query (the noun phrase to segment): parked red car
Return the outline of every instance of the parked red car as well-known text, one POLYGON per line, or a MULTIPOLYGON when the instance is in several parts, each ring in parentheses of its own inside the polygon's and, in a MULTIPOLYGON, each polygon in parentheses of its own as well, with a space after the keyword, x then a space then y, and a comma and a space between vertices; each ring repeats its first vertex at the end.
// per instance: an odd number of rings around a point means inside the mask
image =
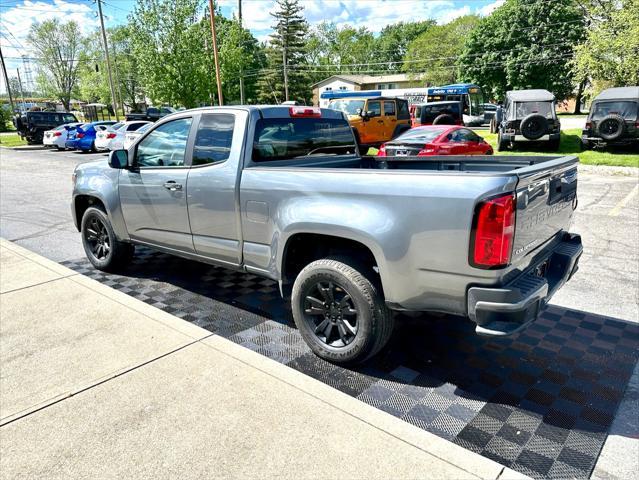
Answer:
POLYGON ((493 155, 493 149, 484 139, 468 128, 459 126, 439 125, 424 126, 412 128, 391 141, 387 142, 380 147, 377 156, 420 156, 443 155, 493 155))

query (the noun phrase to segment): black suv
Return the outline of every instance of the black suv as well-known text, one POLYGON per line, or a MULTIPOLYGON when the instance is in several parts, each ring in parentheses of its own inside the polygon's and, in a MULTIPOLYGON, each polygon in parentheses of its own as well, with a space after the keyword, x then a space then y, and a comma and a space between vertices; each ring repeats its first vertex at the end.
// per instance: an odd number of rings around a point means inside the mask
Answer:
POLYGON ((587 149, 597 146, 617 145, 622 146, 634 146, 639 148, 639 86, 630 86, 604 90, 593 100, 585 127, 582 132, 582 148, 587 149))
POLYGON ((491 123, 491 131, 498 132, 498 142, 497 149, 501 151, 512 146, 517 142, 545 142, 551 150, 558 150, 560 143, 560 123, 555 112, 555 97, 551 92, 541 89, 507 91, 504 106, 498 108, 491 123))
POLYGON ((13 122, 18 134, 23 138, 27 140, 28 144, 39 144, 43 143, 44 132, 55 128, 61 125, 69 123, 74 123, 78 122, 77 118, 71 113, 43 111, 28 111, 14 117, 13 122))
POLYGON ((462 106, 462 101, 439 101, 416 105, 412 110, 412 126, 427 125, 463 125, 462 106))

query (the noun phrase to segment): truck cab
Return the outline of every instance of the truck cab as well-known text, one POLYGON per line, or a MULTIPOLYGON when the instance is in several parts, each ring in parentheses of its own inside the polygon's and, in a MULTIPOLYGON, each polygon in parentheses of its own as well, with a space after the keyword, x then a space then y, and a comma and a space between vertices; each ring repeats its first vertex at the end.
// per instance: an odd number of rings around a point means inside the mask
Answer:
POLYGON ((353 130, 357 141, 360 147, 377 147, 383 143, 396 137, 411 127, 411 119, 407 100, 391 97, 378 96, 369 98, 355 97, 338 98, 330 100, 328 108, 341 111, 345 114, 353 130))

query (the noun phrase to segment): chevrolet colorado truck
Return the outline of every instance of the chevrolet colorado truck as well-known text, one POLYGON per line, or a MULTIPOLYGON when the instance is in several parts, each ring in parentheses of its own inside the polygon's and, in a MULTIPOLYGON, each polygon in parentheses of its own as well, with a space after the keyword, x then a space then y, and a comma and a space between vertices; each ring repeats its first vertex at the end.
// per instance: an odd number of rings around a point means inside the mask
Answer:
POLYGON ((535 319, 553 294, 575 273, 582 248, 580 236, 567 232, 577 203, 577 158, 573 156, 361 157, 349 122, 341 111, 299 106, 238 106, 195 109, 164 116, 126 150, 112 151, 108 159, 79 165, 73 175, 72 214, 89 260, 96 268, 111 271, 124 266, 134 253, 135 245, 143 245, 182 257, 264 276, 278 282, 283 296, 290 297, 295 323, 311 349, 321 357, 338 364, 364 361, 382 349, 393 332, 394 310, 441 312, 467 317, 475 323, 477 334, 498 336, 513 334, 535 319))

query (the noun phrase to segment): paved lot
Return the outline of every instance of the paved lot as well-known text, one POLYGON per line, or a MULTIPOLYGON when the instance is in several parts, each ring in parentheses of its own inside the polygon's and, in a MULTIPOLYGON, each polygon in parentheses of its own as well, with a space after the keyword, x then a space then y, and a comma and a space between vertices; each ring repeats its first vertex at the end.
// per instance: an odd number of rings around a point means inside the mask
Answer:
POLYGON ((205 478, 359 478, 363 479, 422 478, 425 471, 433 478, 514 479, 522 477, 497 463, 466 451, 336 391, 319 382, 195 326, 2 240, 0 244, 0 304, 2 311, 0 354, 2 369, 0 396, 0 479, 35 478, 194 479, 205 478))
MULTIPOLYGON (((580 202, 573 230, 583 235, 585 249, 580 271, 555 298, 546 319, 506 346, 469 337, 464 325, 451 326, 441 319, 409 326, 396 335, 393 349, 367 372, 325 370, 303 351, 304 346, 297 342, 285 306, 273 295, 274 287, 250 278, 225 279, 232 287, 212 290, 200 288, 225 271, 200 267, 143 250, 137 261, 156 266, 154 271, 134 266, 123 276, 106 276, 85 270, 87 274, 144 301, 218 333, 235 325, 228 338, 272 357, 410 422, 534 476, 581 476, 592 468, 607 432, 611 433, 595 468, 597 478, 631 478, 638 470, 630 460, 638 450, 636 414, 638 393, 637 370, 629 381, 637 350, 635 334, 625 321, 639 322, 637 300, 639 217, 638 179, 636 170, 599 169, 587 167, 580 172, 580 202), (393 392, 399 380, 402 388, 414 387, 415 398, 399 402, 393 392), (567 398, 574 391, 587 395, 586 406, 579 403, 577 397, 567 398), (468 385, 463 371, 472 373, 481 385, 468 385), (613 418, 622 391, 631 382, 617 415, 613 418), (188 272, 183 276, 167 275, 168 270, 188 272), (441 345, 427 340, 434 337, 446 339, 441 345), (273 330, 270 335, 263 335, 259 328, 273 330), (608 378, 616 379, 616 385, 605 385, 608 378), (509 428, 515 426, 519 432, 512 437, 509 428), (490 357, 498 368, 485 364, 490 357), (479 410, 468 409, 465 400, 479 410), (614 363, 617 374, 609 369, 614 363)), ((71 186, 70 177, 74 164, 103 156, 42 151, 14 152, 0 150, 0 234, 57 261, 69 260, 69 265, 80 271, 85 268, 79 237, 72 224, 68 210, 71 186)))

